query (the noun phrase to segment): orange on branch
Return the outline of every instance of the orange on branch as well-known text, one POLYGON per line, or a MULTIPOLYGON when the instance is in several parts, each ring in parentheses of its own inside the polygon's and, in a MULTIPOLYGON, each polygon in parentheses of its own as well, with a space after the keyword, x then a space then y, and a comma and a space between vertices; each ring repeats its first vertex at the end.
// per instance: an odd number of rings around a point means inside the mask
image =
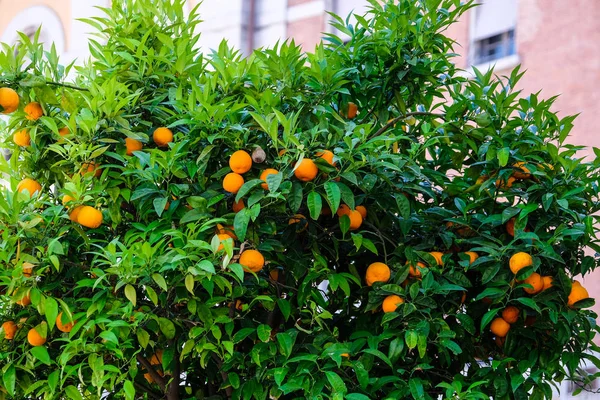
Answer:
POLYGON ((36 266, 33 264, 28 262, 24 262, 22 265, 22 272, 23 276, 27 277, 31 277, 32 276, 33 268, 36 266))
POLYGON ((389 267, 385 264, 381 262, 374 262, 368 266, 365 276, 365 280, 368 286, 372 286, 376 282, 380 282, 385 283, 390 280, 391 275, 391 271, 389 267))
POLYGON ((30 345, 35 347, 40 346, 41 346, 46 343, 46 338, 41 336, 35 328, 33 328, 29 330, 27 337, 27 339, 30 345))
POLYGON ((412 263, 408 261, 407 260, 406 264, 409 265, 409 276, 418 278, 422 276, 422 274, 420 270, 420 268, 426 268, 425 264, 419 261, 415 263, 412 263))
POLYGON ((38 182, 34 180, 29 178, 26 178, 19 182, 17 186, 17 191, 21 193, 24 192, 28 192, 30 197, 35 195, 37 193, 41 192, 42 187, 38 182))
POLYGON ((582 300, 589 298, 589 293, 578 281, 574 281, 568 298, 568 306, 571 307, 576 303, 582 300))
POLYGON ((231 155, 229 161, 229 165, 232 171, 238 174, 243 174, 249 171, 253 164, 252 157, 246 151, 242 150, 238 150, 231 155))
POLYGON ((222 242, 228 239, 233 239, 229 234, 225 233, 220 233, 216 235, 219 238, 220 244, 218 247, 217 251, 219 251, 224 250, 224 246, 222 242))
POLYGON ((240 211, 245 208, 245 205, 242 199, 241 199, 238 201, 233 203, 232 210, 236 213, 240 211))
POLYGON ((245 250, 241 255, 239 259, 239 264, 243 266, 246 271, 250 271, 256 273, 262 270, 264 266, 265 262, 264 256, 260 252, 256 250, 245 250))
POLYGON ((463 254, 465 254, 469 256, 469 264, 473 264, 479 257, 477 253, 473 251, 468 251, 463 254))
POLYGON ((35 121, 42 117, 43 113, 43 110, 40 104, 36 102, 31 102, 25 106, 24 111, 26 114, 26 118, 31 121, 35 121))
POLYGON ((296 233, 300 233, 304 231, 308 228, 308 223, 305 216, 301 214, 296 214, 288 220, 288 225, 299 224, 296 228, 296 233))
POLYGON ((275 169, 271 168, 266 168, 268 169, 263 170, 260 176, 260 179, 266 183, 261 184, 261 187, 266 190, 268 190, 269 189, 267 181, 266 182, 267 176, 277 174, 280 172, 275 169))
POLYGON ((231 193, 237 193, 244 183, 244 178, 240 175, 236 173, 232 172, 227 174, 224 179, 222 185, 224 190, 231 193))
POLYGON ((490 331, 498 337, 503 338, 507 335, 510 329, 510 324, 500 317, 498 317, 493 320, 490 327, 490 331))
POLYGON ((513 306, 508 306, 503 310, 502 314, 502 318, 507 322, 510 324, 517 322, 520 312, 520 311, 517 307, 513 306))
POLYGON ((26 129, 22 129, 14 133, 13 138, 13 142, 17 145, 23 147, 29 147, 31 144, 31 140, 30 135, 26 129))
POLYGON ((400 296, 396 295, 388 295, 384 300, 382 305, 382 309, 385 313, 392 312, 396 311, 397 307, 401 304, 405 302, 404 301, 400 296))
POLYGON ((14 90, 10 88, 4 87, 0 87, 0 107, 2 107, 2 114, 9 114, 17 110, 20 102, 18 93, 14 90))
POLYGON ((518 162, 512 165, 512 166, 515 170, 512 176, 517 179, 528 179, 531 177, 530 170, 526 167, 526 163, 524 162, 518 162))
POLYGON ((328 150, 322 150, 324 151, 317 152, 315 155, 320 158, 328 162, 330 165, 335 166, 336 163, 334 163, 334 154, 332 151, 328 150))
POLYGON ((153 133, 153 140, 158 147, 167 147, 169 142, 170 144, 173 140, 173 133, 169 128, 163 127, 158 127, 153 133))
POLYGON ((67 333, 71 332, 72 329, 76 321, 68 322, 63 324, 63 319, 62 321, 63 314, 64 313, 60 312, 57 317, 55 322, 58 330, 62 332, 67 333))
POLYGON ((551 276, 542 276, 543 284, 543 291, 549 289, 553 286, 553 277, 551 276))
POLYGON ((103 221, 103 216, 101 211, 90 206, 83 206, 78 212, 77 218, 77 222, 83 226, 94 229, 99 227, 103 221))
POLYGON ((12 340, 14 337, 18 328, 16 323, 13 321, 7 321, 2 324, 2 329, 4 333, 4 338, 8 340, 12 340))
POLYGON ((543 290, 543 286, 544 286, 543 280, 540 274, 533 272, 529 277, 522 281, 522 283, 531 285, 532 287, 533 288, 527 287, 523 289, 529 294, 536 294, 543 290))
POLYGON ((296 164, 294 174, 298 179, 304 182, 312 181, 317 176, 318 172, 318 168, 312 159, 304 158, 301 162, 296 164))
POLYGON ((438 251, 433 251, 428 253, 434 257, 438 266, 443 266, 443 253, 438 251))
POLYGON ((141 151, 143 148, 143 143, 135 139, 130 138, 126 138, 125 140, 126 150, 126 154, 130 156, 132 156, 135 151, 141 151))
POLYGON ((364 221, 365 218, 366 220, 367 214, 367 210, 365 206, 361 205, 357 206, 354 209, 360 213, 364 221))
POLYGON ((509 266, 512 272, 516 275, 520 270, 529 266, 533 265, 533 261, 532 256, 527 253, 523 252, 519 252, 510 257, 509 266))

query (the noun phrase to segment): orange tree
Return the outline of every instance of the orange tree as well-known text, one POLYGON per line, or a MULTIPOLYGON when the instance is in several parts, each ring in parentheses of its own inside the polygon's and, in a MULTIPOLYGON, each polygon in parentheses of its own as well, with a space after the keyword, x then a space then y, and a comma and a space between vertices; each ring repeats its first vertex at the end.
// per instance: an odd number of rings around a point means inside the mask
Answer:
POLYGON ((97 31, 98 39, 90 42, 91 59, 80 67, 60 66, 54 49, 47 51, 23 35, 21 43, 0 52, 0 111, 9 116, 2 133, 12 157, 0 166, 7 184, 0 198, 0 321, 0 397, 23 399, 144 398, 327 399, 532 399, 551 398, 552 385, 569 378, 583 387, 592 378, 579 373, 581 362, 600 364, 593 355, 596 315, 587 308, 594 303, 576 277, 595 269, 598 260, 583 249, 599 250, 596 221, 599 161, 579 158, 580 147, 565 143, 575 117, 560 118, 550 110, 553 102, 514 91, 522 74, 517 69, 502 79, 475 71, 474 79, 464 80, 451 61, 452 42, 442 32, 473 4, 450 0, 371 2, 371 10, 354 25, 335 16, 332 25, 351 38, 345 43, 332 34, 310 54, 289 41, 244 57, 224 44, 210 53, 199 53, 196 10, 184 15, 183 1, 119 0, 100 17, 85 20, 97 31))

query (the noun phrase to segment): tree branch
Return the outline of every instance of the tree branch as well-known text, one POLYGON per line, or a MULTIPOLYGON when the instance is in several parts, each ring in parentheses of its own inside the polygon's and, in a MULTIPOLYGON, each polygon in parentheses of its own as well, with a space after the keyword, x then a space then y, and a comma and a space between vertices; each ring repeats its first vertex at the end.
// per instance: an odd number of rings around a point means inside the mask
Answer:
POLYGON ((158 384, 164 394, 166 387, 165 382, 162 376, 161 377, 148 360, 138 353, 136 356, 138 362, 144 366, 148 371, 148 372, 155 382, 158 384))
POLYGON ((175 349, 174 360, 173 358, 174 364, 172 374, 171 373, 172 378, 168 384, 167 391, 166 395, 168 400, 179 400, 179 387, 181 370, 181 366, 178 353, 177 348, 171 340, 171 345, 175 349))
POLYGON ((72 89, 80 91, 89 91, 89 89, 85 88, 83 88, 69 84, 62 83, 50 81, 45 82, 49 85, 54 86, 58 86, 72 89))
POLYGON ((163 398, 163 396, 159 394, 154 392, 149 388, 148 387, 137 382, 134 382, 134 386, 146 393, 151 397, 154 399, 155 399, 159 400, 163 398))
MULTIPOLYGON (((221 359, 214 353, 212 353, 212 357, 216 363, 220 373, 224 382, 228 381, 228 376, 227 372, 223 371, 222 367, 223 363, 221 359)), ((225 390, 227 395, 227 398, 230 399, 232 398, 232 388, 228 386, 225 390)))
POLYGON ((369 137, 369 139, 373 138, 382 134, 392 126, 401 120, 406 118, 410 116, 429 116, 437 118, 445 118, 446 115, 444 114, 425 112, 413 112, 407 113, 399 116, 389 121, 381 128, 374 134, 369 137))

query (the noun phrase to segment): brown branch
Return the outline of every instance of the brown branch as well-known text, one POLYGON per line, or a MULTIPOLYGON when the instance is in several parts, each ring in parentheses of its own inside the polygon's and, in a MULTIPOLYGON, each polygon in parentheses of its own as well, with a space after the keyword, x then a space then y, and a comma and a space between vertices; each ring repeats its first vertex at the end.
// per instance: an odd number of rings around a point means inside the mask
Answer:
POLYGON ((382 134, 392 126, 399 122, 401 120, 406 118, 410 116, 429 116, 437 118, 445 118, 446 115, 444 114, 425 112, 410 112, 412 113, 407 113, 399 116, 389 121, 381 128, 374 134, 369 137, 369 139, 373 138, 382 134))
MULTIPOLYGON (((222 378, 224 382, 228 382, 228 376, 227 372, 223 371, 222 367, 223 363, 221 359, 214 353, 212 353, 212 357, 215 361, 216 363, 222 378)), ((225 389, 227 396, 228 400, 232 398, 232 394, 233 392, 231 387, 230 386, 225 389)))
POLYGON ((174 360, 174 364, 172 374, 171 373, 172 378, 169 383, 167 388, 166 395, 168 400, 179 400, 179 389, 181 369, 181 365, 177 349, 174 345, 173 341, 170 341, 171 346, 175 349, 174 360))
POLYGON ((72 89, 80 91, 89 91, 89 89, 85 88, 83 88, 69 84, 62 83, 50 81, 47 81, 46 84, 53 86, 58 86, 72 89))
POLYGON ((155 399, 159 400, 163 398, 163 396, 159 394, 152 391, 151 389, 144 385, 137 382, 134 382, 134 386, 146 393, 151 397, 155 399))
POLYGON ((148 360, 138 353, 136 356, 138 362, 144 366, 147 370, 150 375, 157 384, 158 384, 164 394, 166 387, 165 382, 162 376, 161 377, 148 360))

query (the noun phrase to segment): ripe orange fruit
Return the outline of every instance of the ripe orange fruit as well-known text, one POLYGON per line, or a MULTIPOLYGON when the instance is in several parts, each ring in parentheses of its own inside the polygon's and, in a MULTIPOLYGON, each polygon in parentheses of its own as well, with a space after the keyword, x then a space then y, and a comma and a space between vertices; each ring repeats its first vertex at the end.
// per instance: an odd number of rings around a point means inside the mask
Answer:
POLYGON ((318 153, 317 151, 316 156, 321 158, 328 162, 330 165, 335 166, 336 163, 334 163, 334 153, 329 150, 324 150, 319 152, 318 153))
POLYGON ((26 114, 26 118, 31 121, 35 121, 39 119, 43 114, 43 110, 40 104, 36 102, 31 102, 25 106, 24 110, 26 114))
POLYGON ((245 208, 245 205, 242 199, 241 198, 238 202, 234 202, 232 208, 232 210, 236 213, 240 211, 245 208))
POLYGON ((507 322, 510 324, 517 322, 520 312, 520 311, 517 307, 513 306, 508 306, 503 310, 502 314, 502 318, 507 322))
POLYGON ((363 220, 362 216, 359 211, 355 210, 353 210, 348 216, 350 219, 350 230, 357 230, 362 224, 363 220))
POLYGON ((64 195, 62 199, 62 203, 67 209, 68 207, 66 205, 68 202, 76 200, 71 196, 69 195, 64 195))
POLYGON ((376 282, 380 282, 385 283, 390 280, 391 275, 391 271, 389 267, 385 264, 381 262, 374 262, 368 266, 365 276, 365 280, 368 286, 372 286, 376 282))
POLYGON ((142 142, 139 141, 135 139, 130 138, 126 138, 125 140, 126 150, 126 154, 130 156, 133 155, 133 152, 142 150, 143 146, 142 142))
POLYGON ((536 294, 542 291, 544 285, 542 277, 537 273, 533 272, 529 277, 522 281, 522 283, 531 285, 534 288, 532 288, 527 287, 523 289, 529 294, 536 294))
POLYGON ((2 331, 3 329, 5 335, 5 339, 9 340, 13 339, 16 333, 17 329, 17 325, 12 321, 7 321, 2 324, 2 331))
POLYGON ((217 225, 217 233, 220 234, 225 234, 232 238, 234 241, 238 239, 235 233, 234 228, 233 226, 227 226, 223 227, 222 225, 218 224, 217 225))
POLYGON ((172 131, 168 128, 164 127, 158 127, 153 133, 153 139, 155 143, 158 147, 167 147, 169 143, 173 141, 173 135, 172 131))
POLYGON ((29 134, 27 130, 25 128, 14 133, 13 138, 13 142, 17 145, 23 147, 29 147, 31 144, 31 139, 29 134))
POLYGON ((551 276, 542 276, 543 284, 543 291, 548 289, 552 287, 553 285, 553 277, 551 276))
POLYGON ((347 113, 346 115, 348 119, 354 119, 356 116, 358 112, 358 107, 355 103, 351 102, 349 102, 347 106, 347 113))
POLYGON ((83 226, 94 229, 99 227, 103 221, 103 216, 101 211, 94 208, 90 206, 83 206, 78 212, 77 218, 77 222, 83 226))
POLYGON ((79 214, 83 208, 85 206, 76 206, 69 214, 69 219, 73 222, 78 222, 78 218, 79 214))
POLYGON ((507 221, 506 225, 505 225, 507 233, 511 236, 514 237, 514 232, 515 218, 513 217, 507 221))
POLYGON ((443 259, 442 261, 443 253, 438 251, 433 251, 433 252, 428 253, 434 257, 439 267, 443 265, 443 259))
POLYGON ((497 188, 505 190, 512 187, 512 186, 516 179, 512 176, 509 177, 509 178, 505 180, 500 178, 496 180, 495 184, 497 188))
POLYGON ((42 187, 41 186, 38 182, 34 180, 29 178, 26 178, 19 182, 19 183, 17 187, 17 191, 22 193, 22 192, 26 191, 28 192, 30 197, 41 191, 42 187))
POLYGON ((61 137, 64 137, 70 135, 70 129, 67 127, 63 127, 59 129, 58 132, 61 137))
POLYGON ((158 349, 152 356, 149 361, 150 361, 151 365, 162 365, 163 359, 163 351, 162 349, 158 349))
POLYGON ((57 317, 55 322, 58 330, 62 332, 67 333, 71 331, 76 321, 69 322, 63 325, 62 318, 63 313, 61 312, 60 312, 57 317))
POLYGON ((318 174, 318 169, 316 165, 312 159, 304 158, 300 163, 296 163, 294 174, 299 180, 306 182, 313 180, 318 174))
POLYGON ((367 210, 365 206, 361 205, 357 206, 354 209, 360 213, 364 221, 365 218, 366 220, 367 214, 367 210))
POLYGON ((461 304, 464 304, 467 299, 467 292, 465 291, 463 291, 461 297, 461 304))
POLYGON ((473 251, 468 251, 463 254, 465 254, 469 256, 470 260, 469 259, 469 264, 471 264, 475 262, 478 258, 479 257, 477 253, 473 251))
POLYGON ((224 190, 231 193, 237 193, 244 183, 244 179, 241 175, 232 172, 227 174, 224 179, 222 185, 224 190))
POLYGON ((515 170, 512 176, 517 179, 528 179, 531 177, 530 170, 526 167, 526 163, 524 162, 518 162, 512 165, 512 166, 515 170))
POLYGON ((490 327, 490 331, 498 337, 502 337, 501 338, 505 337, 510 329, 510 324, 507 322, 502 318, 498 317, 493 320, 490 327))
POLYGON ((231 155, 229 161, 229 165, 232 171, 239 174, 243 174, 247 172, 251 169, 253 163, 252 158, 246 151, 242 150, 238 150, 231 155))
POLYGON ((295 224, 299 224, 296 228, 296 232, 299 233, 305 231, 308 227, 308 223, 305 216, 301 214, 295 214, 294 216, 289 219, 288 224, 290 225, 295 224))
POLYGON ((515 275, 522 269, 529 266, 533 265, 533 261, 532 257, 528 253, 522 252, 518 252, 511 257, 509 261, 509 266, 511 270, 515 275))
POLYGON ((348 358, 350 357, 349 353, 342 353, 340 356, 347 358, 348 358))
POLYGON ((572 285, 572 288, 570 293, 568 297, 568 306, 571 307, 576 303, 584 299, 589 298, 589 296, 588 292, 578 281, 574 281, 572 285))
POLYGON ((420 261, 415 264, 408 261, 405 263, 409 265, 409 276, 420 278, 422 274, 419 268, 426 268, 425 264, 421 263, 420 261))
POLYGON ((0 90, 0 105, 3 109, 1 114, 8 114, 14 112, 18 108, 19 104, 19 97, 16 91, 10 88, 2 87, 0 90))
POLYGON ((278 269, 274 269, 269 272, 269 274, 270 278, 275 281, 278 281, 279 279, 279 271, 278 269))
POLYGON ((265 182, 265 183, 261 184, 262 188, 266 190, 270 189, 269 188, 267 183, 266 183, 266 179, 268 175, 276 174, 280 171, 275 170, 277 169, 270 168, 266 168, 268 169, 263 170, 260 176, 260 179, 265 182))
POLYGON ((79 174, 84 175, 87 173, 93 173, 95 178, 96 177, 100 177, 102 173, 102 171, 99 164, 93 161, 89 161, 91 162, 85 162, 82 166, 82 167, 79 174))
POLYGON ((16 302, 16 304, 25 307, 23 306, 27 306, 31 304, 31 300, 29 290, 21 299, 16 302))
POLYGON ((346 204, 341 204, 336 213, 339 217, 346 215, 350 216, 350 215, 352 211, 346 204))
POLYGON ((404 301, 400 296, 396 295, 388 295, 384 300, 382 306, 382 308, 385 313, 392 312, 396 311, 397 307, 401 304, 405 302, 404 301))
POLYGON ((31 263, 27 262, 24 262, 22 265, 22 270, 23 276, 27 277, 31 277, 32 275, 33 268, 35 265, 31 263))
POLYGON ((42 337, 37 331, 35 328, 33 328, 29 330, 27 337, 28 341, 30 345, 35 347, 37 346, 41 346, 46 343, 46 338, 42 337))
MULTIPOLYGON (((217 234, 217 238, 218 237, 220 242, 222 242, 228 239, 233 239, 231 236, 225 233, 221 233, 217 234)), ((224 249, 224 245, 221 243, 218 247, 217 251, 220 251, 224 249)))
POLYGON ((241 255, 239 259, 239 263, 243 266, 246 271, 250 271, 256 273, 261 271, 264 266, 265 262, 264 256, 260 252, 256 250, 245 250, 241 255))

